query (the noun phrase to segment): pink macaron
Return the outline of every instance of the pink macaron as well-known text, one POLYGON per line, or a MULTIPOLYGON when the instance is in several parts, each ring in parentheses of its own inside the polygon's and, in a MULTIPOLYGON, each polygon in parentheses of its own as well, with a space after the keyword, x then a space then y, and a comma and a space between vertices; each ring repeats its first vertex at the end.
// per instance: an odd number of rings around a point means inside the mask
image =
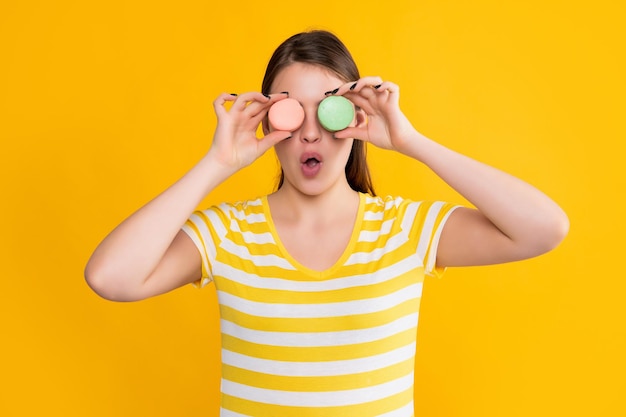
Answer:
POLYGON ((288 131, 292 132, 298 129, 304 120, 304 110, 301 105, 297 100, 290 98, 286 98, 275 103, 271 106, 268 115, 269 122, 275 130, 288 131))

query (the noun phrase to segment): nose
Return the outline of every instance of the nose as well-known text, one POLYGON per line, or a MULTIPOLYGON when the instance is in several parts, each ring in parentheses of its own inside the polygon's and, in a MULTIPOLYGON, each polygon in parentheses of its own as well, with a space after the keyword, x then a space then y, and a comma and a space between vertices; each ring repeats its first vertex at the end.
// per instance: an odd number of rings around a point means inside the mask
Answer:
POLYGON ((317 109, 305 109, 305 117, 303 123, 301 127, 301 140, 302 140, 308 143, 313 143, 317 142, 321 140, 321 134, 322 128, 318 121, 317 116, 317 109))

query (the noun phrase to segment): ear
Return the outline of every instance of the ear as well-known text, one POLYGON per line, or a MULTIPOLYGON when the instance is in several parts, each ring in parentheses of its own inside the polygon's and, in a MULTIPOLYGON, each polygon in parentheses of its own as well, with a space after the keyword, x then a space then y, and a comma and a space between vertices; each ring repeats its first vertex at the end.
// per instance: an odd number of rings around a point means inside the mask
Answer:
POLYGON ((365 127, 367 124, 367 119, 368 121, 367 115, 363 109, 357 106, 355 106, 355 115, 356 123, 355 127, 362 128, 360 127, 365 127))

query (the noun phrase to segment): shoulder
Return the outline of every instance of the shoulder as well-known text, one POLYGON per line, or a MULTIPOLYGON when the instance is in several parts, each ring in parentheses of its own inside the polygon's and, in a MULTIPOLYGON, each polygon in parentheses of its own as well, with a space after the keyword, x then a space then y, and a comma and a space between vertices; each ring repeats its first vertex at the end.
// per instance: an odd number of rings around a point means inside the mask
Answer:
POLYGON ((451 213, 460 206, 448 202, 435 200, 418 200, 397 196, 390 195, 384 196, 375 196, 365 195, 365 218, 376 219, 383 221, 397 221, 401 222, 404 228, 411 228, 416 225, 423 226, 437 227, 443 224, 451 213))
POLYGON ((262 197, 252 199, 233 202, 224 202, 212 205, 204 209, 200 209, 193 212, 186 223, 186 227, 193 226, 202 229, 206 228, 211 229, 215 229, 223 233, 228 229, 232 227, 233 223, 256 223, 265 221, 264 206, 266 200, 262 197))
POLYGON ((221 217, 232 218, 241 218, 250 215, 263 212, 266 201, 265 197, 259 197, 251 199, 231 202, 222 202, 218 204, 212 205, 205 209, 196 211, 196 213, 203 213, 208 214, 213 213, 221 217))
POLYGON ((398 208, 410 203, 412 201, 402 197, 389 195, 383 196, 374 196, 367 194, 363 194, 365 209, 367 210, 383 212, 384 211, 390 211, 397 210, 398 208))
POLYGON ((437 201, 417 200, 400 196, 389 195, 383 196, 372 196, 365 193, 365 211, 383 212, 389 214, 393 214, 404 213, 408 210, 412 212, 418 210, 423 211, 438 210, 446 206, 451 206, 451 204, 443 201, 437 201))

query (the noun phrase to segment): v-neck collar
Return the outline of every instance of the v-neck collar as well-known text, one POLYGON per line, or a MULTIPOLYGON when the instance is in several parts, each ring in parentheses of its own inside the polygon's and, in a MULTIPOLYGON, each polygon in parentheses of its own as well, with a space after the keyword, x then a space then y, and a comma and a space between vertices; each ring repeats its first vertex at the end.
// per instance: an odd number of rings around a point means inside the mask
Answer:
POLYGON ((270 233, 273 237, 276 244, 286 260, 294 266, 297 270, 314 278, 320 280, 328 278, 338 269, 343 266, 349 257, 353 254, 355 246, 358 240, 362 225, 365 206, 365 194, 359 192, 359 205, 357 214, 350 239, 342 254, 336 262, 330 267, 322 271, 316 270, 303 265, 292 256, 286 248, 279 236, 277 229, 273 220, 267 196, 260 197, 264 213, 270 233))

